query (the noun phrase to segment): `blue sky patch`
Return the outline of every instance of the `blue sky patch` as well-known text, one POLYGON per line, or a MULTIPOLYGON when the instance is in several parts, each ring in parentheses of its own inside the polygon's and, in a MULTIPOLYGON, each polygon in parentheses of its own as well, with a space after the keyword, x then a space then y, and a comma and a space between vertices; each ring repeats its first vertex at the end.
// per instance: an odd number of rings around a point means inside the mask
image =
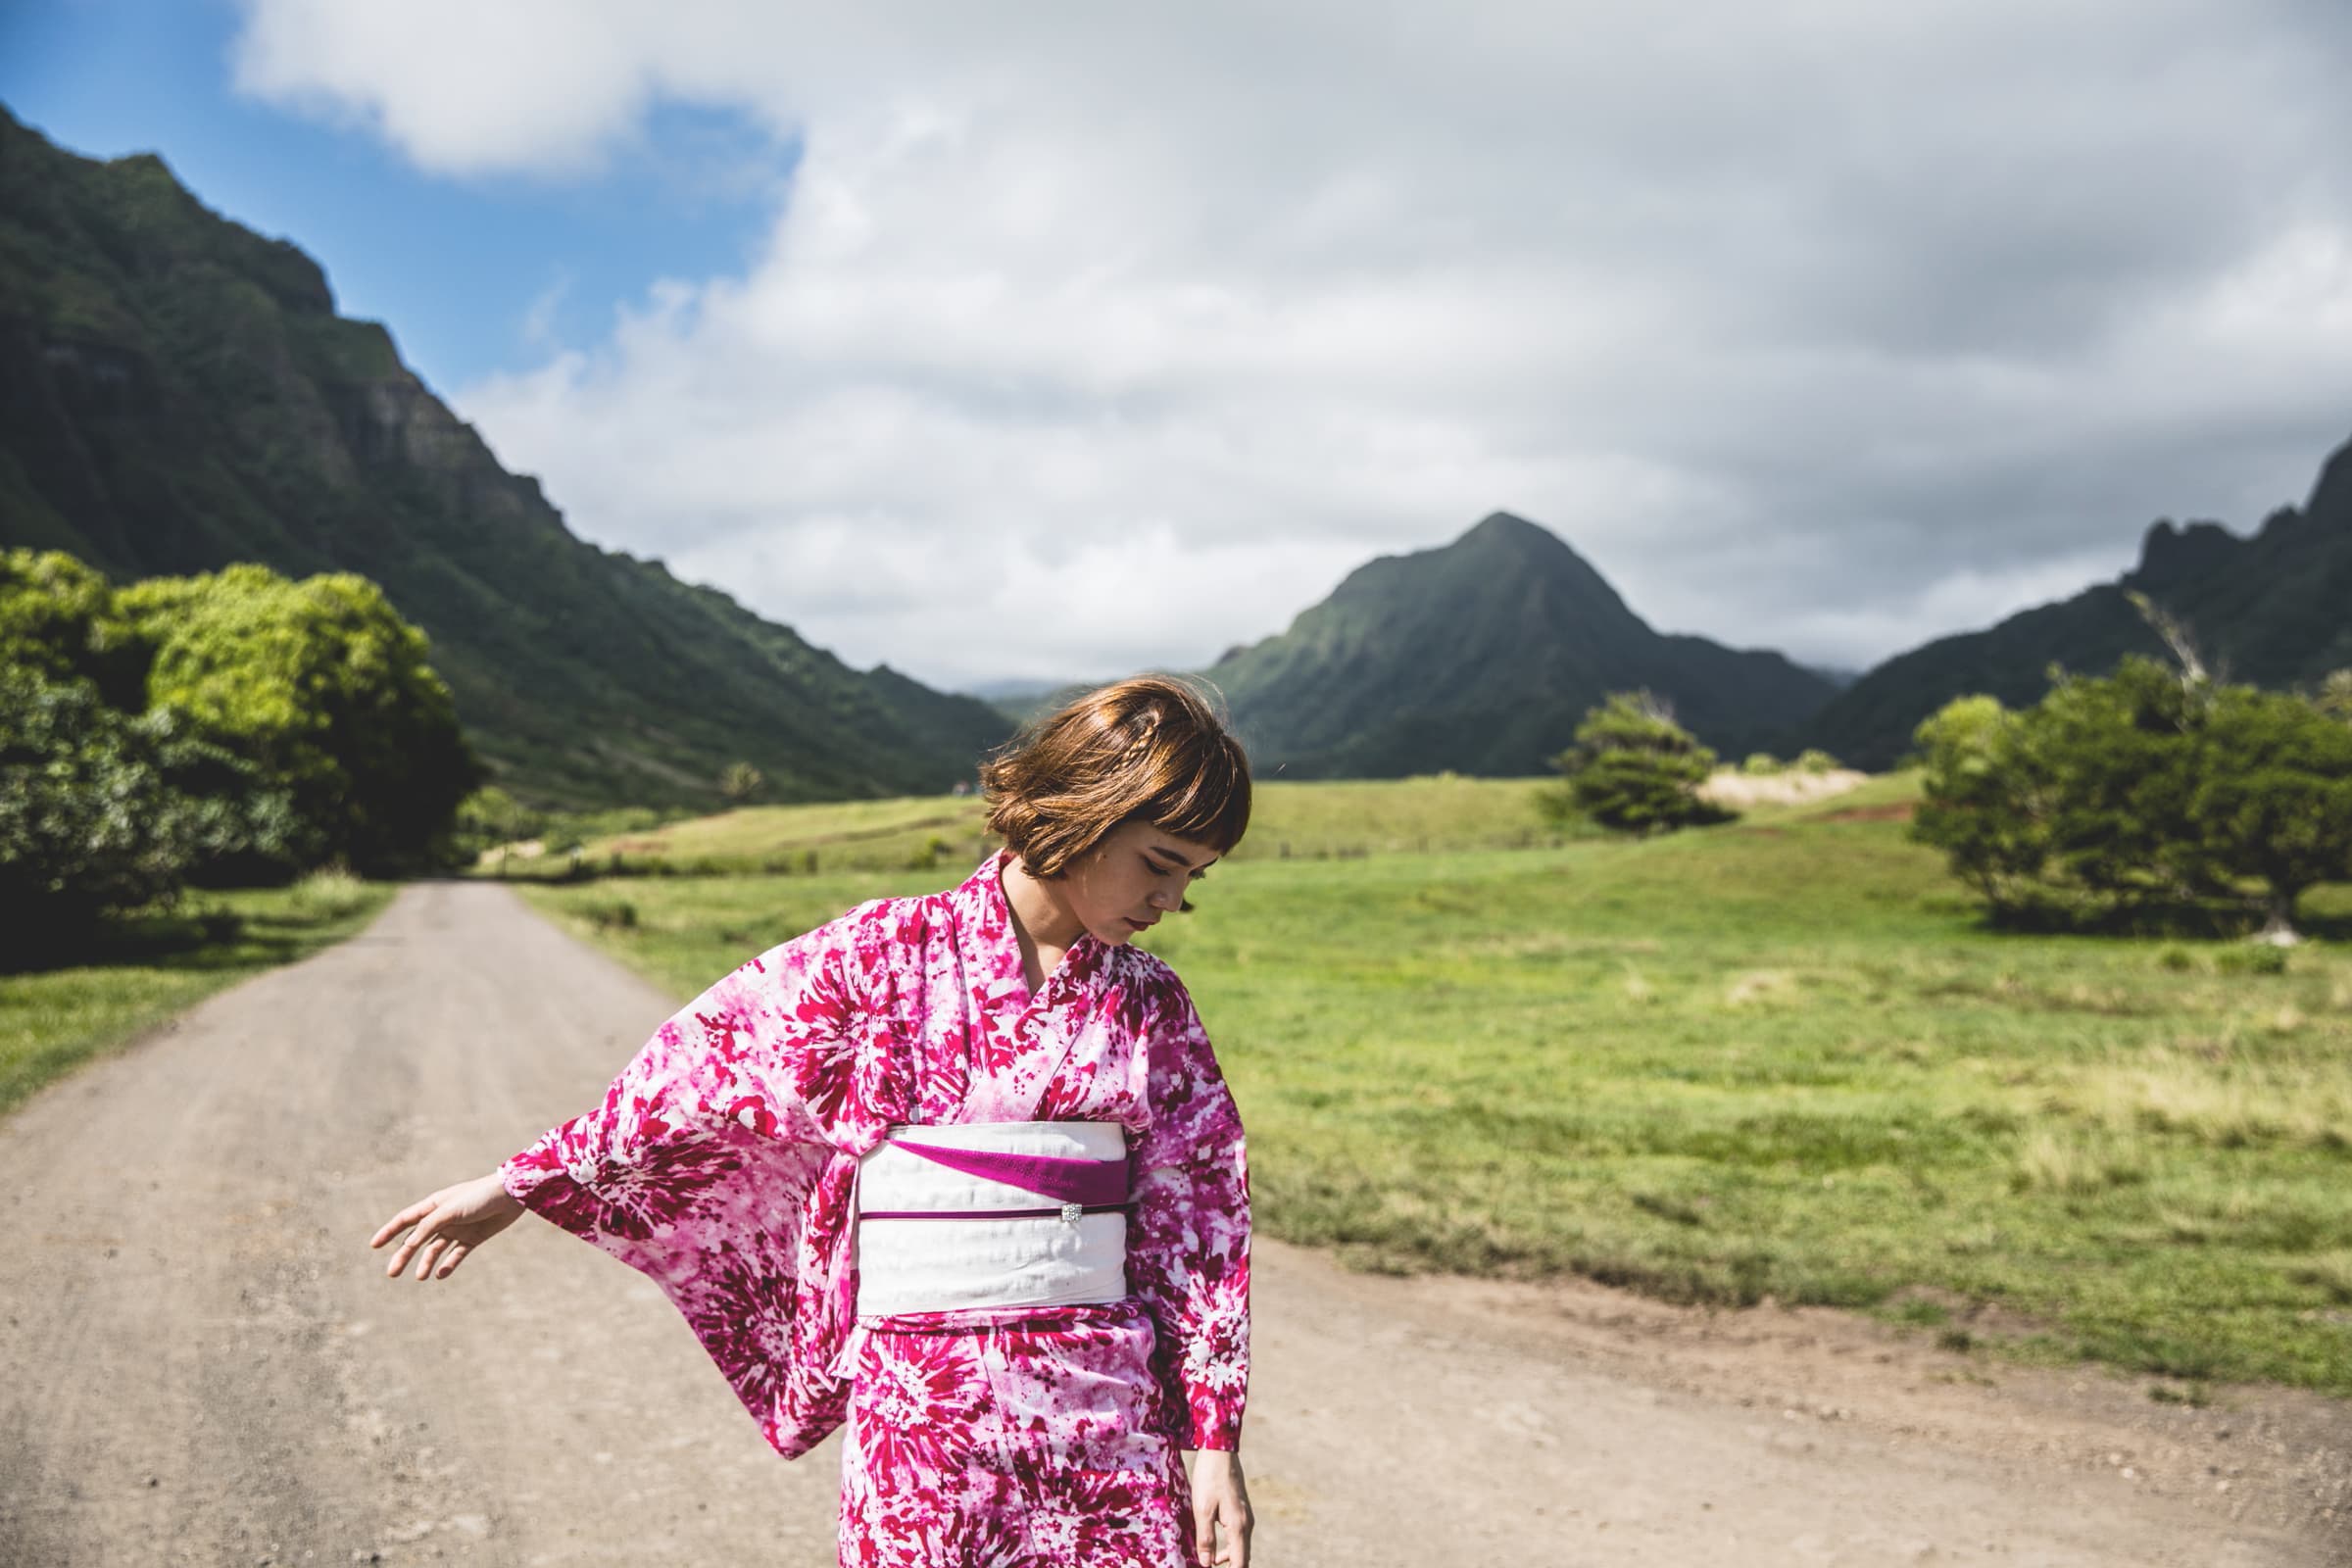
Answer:
POLYGON ((229 52, 239 18, 219 0, 74 0, 0 10, 0 98, 17 117, 71 150, 97 158, 157 151, 205 204, 259 232, 290 239, 324 266, 343 314, 386 322, 413 368, 444 395, 491 373, 530 368, 564 347, 588 347, 607 336, 617 307, 640 301, 659 278, 700 279, 744 271, 780 213, 800 150, 740 114, 663 105, 593 173, 566 180, 512 175, 462 178, 419 173, 364 129, 325 126, 238 97, 230 87, 229 52))

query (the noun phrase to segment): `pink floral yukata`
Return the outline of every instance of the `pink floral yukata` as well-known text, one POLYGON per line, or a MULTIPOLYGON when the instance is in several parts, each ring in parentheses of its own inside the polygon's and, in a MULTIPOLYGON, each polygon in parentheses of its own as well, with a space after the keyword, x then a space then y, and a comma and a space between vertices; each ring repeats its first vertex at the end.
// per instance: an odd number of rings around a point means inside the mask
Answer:
POLYGON ((744 963, 666 1022, 611 1086, 601 1106, 557 1128, 501 1166, 503 1184, 530 1209, 654 1278, 680 1309, 775 1449, 794 1458, 845 1424, 840 1563, 863 1568, 1172 1568, 1192 1562, 1190 1497, 1177 1450, 1237 1446, 1248 1371, 1249 1205, 1242 1127, 1196 1011, 1174 972, 1150 953, 1082 935, 1032 997, 1001 882, 1002 852, 955 890, 870 903, 744 963), (852 1192, 858 1161, 893 1124, 1109 1120, 1127 1128, 1131 1174, 1126 1298, 1108 1304, 987 1308, 857 1319, 852 1192))

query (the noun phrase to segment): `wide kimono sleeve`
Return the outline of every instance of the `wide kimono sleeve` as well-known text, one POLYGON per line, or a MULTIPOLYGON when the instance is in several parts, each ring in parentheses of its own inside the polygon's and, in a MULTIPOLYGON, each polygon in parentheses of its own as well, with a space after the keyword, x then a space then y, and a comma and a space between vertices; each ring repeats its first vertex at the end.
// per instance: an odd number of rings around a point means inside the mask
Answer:
POLYGON ((1155 1321, 1153 1370, 1174 1412, 1183 1447, 1227 1450, 1238 1447, 1249 1373, 1250 1203, 1243 1127, 1200 1018, 1183 987, 1171 974, 1164 975, 1165 997, 1148 1026, 1150 1125, 1137 1146, 1128 1262, 1129 1284, 1155 1321))
POLYGON ((826 1139, 853 1082, 858 1012, 847 984, 841 921, 755 956, 665 1021, 612 1083, 599 1106, 555 1128, 500 1166, 506 1190, 537 1214, 653 1278, 676 1305, 772 1446, 789 1457, 808 1450, 841 1421, 847 1391, 830 1364, 848 1321, 837 1265, 856 1162, 826 1139))

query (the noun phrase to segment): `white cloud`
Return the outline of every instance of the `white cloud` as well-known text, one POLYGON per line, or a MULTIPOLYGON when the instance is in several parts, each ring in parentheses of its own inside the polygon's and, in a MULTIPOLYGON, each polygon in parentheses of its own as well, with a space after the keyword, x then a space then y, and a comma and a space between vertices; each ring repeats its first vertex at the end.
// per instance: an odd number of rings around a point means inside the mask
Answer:
POLYGON ((2298 495, 2328 444, 2352 432, 2352 212, 2342 37, 2287 0, 1996 0, 1891 7, 1856 0, 1623 6, 818 7, 775 4, 403 6, 396 28, 371 8, 253 0, 237 68, 248 92, 368 125, 427 170, 589 171, 663 99, 739 112, 804 145, 789 203, 741 275, 670 281, 617 316, 603 342, 457 396, 511 466, 541 473, 580 532, 715 583, 847 656, 944 681, 1194 663, 1277 628, 1368 555, 1440 543, 1498 506, 1552 525, 1660 625, 1855 663, 2112 572, 2155 514, 2249 514, 2298 495))

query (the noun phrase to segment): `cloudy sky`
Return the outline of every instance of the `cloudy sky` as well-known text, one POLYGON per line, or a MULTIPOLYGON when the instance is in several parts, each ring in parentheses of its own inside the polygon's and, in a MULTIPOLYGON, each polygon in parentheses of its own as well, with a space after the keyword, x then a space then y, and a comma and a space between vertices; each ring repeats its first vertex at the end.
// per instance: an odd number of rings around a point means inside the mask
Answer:
POLYGON ((2242 529, 2297 500, 2352 416, 2352 8, 2333 0, 1693 0, 1664 7, 1573 3, 813 6, 775 0, 405 0, 400 6, 81 0, 0 37, 0 97, 80 151, 160 150, 214 206, 321 256, 349 312, 386 318, 418 369, 594 541, 661 558, 842 653, 945 684, 1192 665, 1279 627, 1367 557, 1440 545, 1496 508, 1541 520, 1588 556, 1652 624, 1849 667, 2116 574, 2155 516, 2216 517, 2242 529))

